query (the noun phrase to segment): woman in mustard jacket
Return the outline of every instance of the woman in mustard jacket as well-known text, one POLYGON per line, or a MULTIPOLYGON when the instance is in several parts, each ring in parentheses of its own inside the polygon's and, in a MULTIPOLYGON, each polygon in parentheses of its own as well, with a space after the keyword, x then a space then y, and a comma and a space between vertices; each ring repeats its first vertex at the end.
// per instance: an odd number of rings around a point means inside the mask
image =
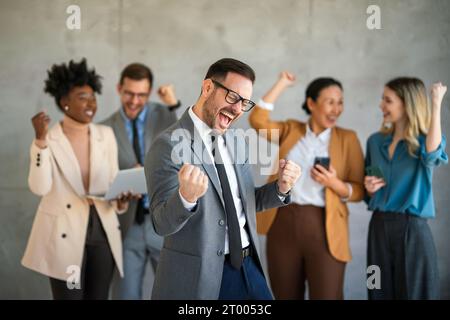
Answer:
MULTIPOLYGON (((336 80, 329 78, 320 78, 315 80, 308 86, 303 108, 310 117, 306 123, 297 120, 273 121, 270 116, 274 103, 281 93, 295 82, 295 77, 287 72, 282 72, 279 79, 250 114, 250 123, 256 130, 269 129, 267 139, 280 145, 279 159, 287 158, 299 163, 302 168, 303 173, 292 190, 292 204, 281 208, 267 211, 257 215, 258 231, 262 234, 267 234, 267 248, 269 275, 274 294, 277 299, 304 299, 305 283, 308 282, 309 299, 343 299, 343 284, 346 263, 352 259, 349 244, 349 234, 347 201, 357 202, 363 199, 364 160, 362 150, 356 132, 335 126, 343 110, 343 94, 342 85, 336 80)), ((277 176, 271 176, 269 181, 275 180, 277 176)))

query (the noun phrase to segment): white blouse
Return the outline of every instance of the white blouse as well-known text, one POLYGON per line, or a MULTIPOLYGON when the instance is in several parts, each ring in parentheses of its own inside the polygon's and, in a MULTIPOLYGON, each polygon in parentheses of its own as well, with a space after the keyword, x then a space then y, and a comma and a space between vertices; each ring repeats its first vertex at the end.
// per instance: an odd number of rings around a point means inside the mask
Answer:
MULTIPOLYGON (((287 159, 292 161, 301 166, 302 170, 302 174, 294 186, 291 191, 291 198, 292 202, 302 205, 313 205, 319 207, 325 207, 325 187, 312 179, 310 172, 314 165, 314 161, 316 157, 329 157, 329 147, 331 135, 331 128, 328 128, 317 136, 310 128, 307 123, 305 136, 297 142, 287 155, 287 159)), ((272 111, 275 105, 271 103, 267 103, 261 99, 258 104, 258 106, 264 109, 272 111)), ((350 197, 352 193, 352 188, 350 184, 346 183, 349 190, 349 197, 340 199, 345 203, 350 197)))
POLYGON ((310 172, 314 165, 314 161, 315 157, 328 157, 329 155, 328 151, 331 134, 331 129, 329 128, 316 136, 307 125, 306 133, 304 137, 297 142, 287 155, 287 159, 292 161, 300 165, 302 169, 302 174, 294 186, 291 192, 291 198, 293 202, 302 205, 313 205, 319 207, 325 207, 325 187, 312 179, 310 172))

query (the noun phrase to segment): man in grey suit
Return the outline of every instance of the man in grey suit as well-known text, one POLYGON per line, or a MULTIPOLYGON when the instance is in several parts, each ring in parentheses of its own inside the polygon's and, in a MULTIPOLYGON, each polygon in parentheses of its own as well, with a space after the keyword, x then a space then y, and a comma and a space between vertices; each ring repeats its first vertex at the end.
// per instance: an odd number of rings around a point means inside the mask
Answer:
MULTIPOLYGON (((177 99, 172 85, 161 86, 157 92, 164 105, 148 101, 153 83, 153 74, 146 65, 135 63, 129 65, 122 71, 117 89, 121 100, 122 107, 102 123, 109 126, 114 130, 118 145, 119 163, 120 169, 127 169, 142 166, 146 154, 157 135, 178 120, 174 111, 181 105, 177 99)), ((131 201, 127 213, 119 216, 124 242, 123 248, 124 272, 124 278, 119 281, 119 288, 114 290, 114 297, 122 299, 142 299, 143 293, 143 280, 147 263, 149 260, 155 272, 163 239, 155 233, 148 210, 149 206, 148 196, 144 195, 139 201, 131 201)))
POLYGON ((210 67, 202 84, 201 94, 196 104, 185 112, 181 119, 159 136, 155 141, 146 157, 145 168, 149 195, 151 199, 150 210, 156 232, 165 238, 156 273, 152 299, 272 299, 261 265, 256 230, 256 212, 270 208, 283 206, 290 202, 290 190, 300 175, 300 167, 291 161, 280 160, 279 179, 275 182, 256 188, 253 180, 248 155, 248 146, 243 136, 226 129, 255 104, 250 100, 255 77, 254 71, 247 65, 237 60, 226 58, 218 61, 210 67))

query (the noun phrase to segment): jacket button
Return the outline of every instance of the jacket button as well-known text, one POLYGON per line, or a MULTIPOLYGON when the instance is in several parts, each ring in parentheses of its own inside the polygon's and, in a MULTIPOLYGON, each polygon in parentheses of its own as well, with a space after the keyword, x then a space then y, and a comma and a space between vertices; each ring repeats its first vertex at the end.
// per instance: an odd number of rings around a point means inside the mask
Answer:
POLYGON ((222 226, 225 224, 224 220, 222 219, 221 218, 218 222, 219 225, 222 226))
POLYGON ((217 255, 220 256, 222 256, 224 252, 221 248, 220 250, 217 251, 217 255))
POLYGON ((67 206, 67 209, 69 209, 71 208, 71 204, 67 204, 66 208, 67 206))
POLYGON ((66 238, 66 234, 64 232, 62 235, 62 238, 66 238))
POLYGON ((37 163, 36 166, 39 167, 40 165, 40 163, 37 163))

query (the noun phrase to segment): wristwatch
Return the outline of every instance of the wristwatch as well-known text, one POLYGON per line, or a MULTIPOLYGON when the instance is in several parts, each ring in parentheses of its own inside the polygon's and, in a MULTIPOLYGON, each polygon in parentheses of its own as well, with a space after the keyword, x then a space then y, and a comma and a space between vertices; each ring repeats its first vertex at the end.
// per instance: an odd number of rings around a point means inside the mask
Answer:
POLYGON ((169 106, 168 107, 170 111, 173 111, 177 109, 181 106, 181 102, 182 101, 178 100, 177 104, 169 106))
POLYGON ((291 194, 291 190, 290 190, 286 193, 282 193, 279 189, 278 183, 276 183, 276 187, 277 195, 281 197, 287 197, 291 194))

